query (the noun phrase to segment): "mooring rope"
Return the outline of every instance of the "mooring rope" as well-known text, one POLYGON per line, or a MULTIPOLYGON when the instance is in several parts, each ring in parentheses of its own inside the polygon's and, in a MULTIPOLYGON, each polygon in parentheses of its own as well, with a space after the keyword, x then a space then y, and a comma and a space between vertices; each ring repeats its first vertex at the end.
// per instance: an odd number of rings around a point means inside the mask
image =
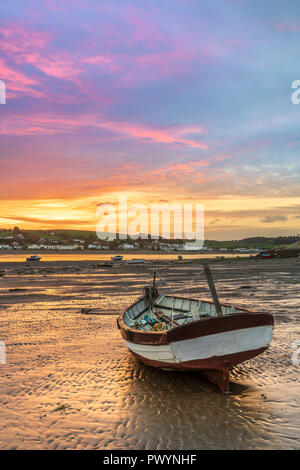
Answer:
MULTIPOLYGON (((188 291, 189 290, 191 286, 191 282, 198 284, 199 284, 200 276, 196 278, 196 277, 191 278, 186 281, 180 279, 180 285, 175 288, 175 290, 181 289, 183 285, 184 286, 187 286, 188 291)), ((163 279, 159 270, 157 268, 156 270, 160 283, 168 287, 172 290, 173 290, 173 285, 168 282, 164 279, 163 279)))

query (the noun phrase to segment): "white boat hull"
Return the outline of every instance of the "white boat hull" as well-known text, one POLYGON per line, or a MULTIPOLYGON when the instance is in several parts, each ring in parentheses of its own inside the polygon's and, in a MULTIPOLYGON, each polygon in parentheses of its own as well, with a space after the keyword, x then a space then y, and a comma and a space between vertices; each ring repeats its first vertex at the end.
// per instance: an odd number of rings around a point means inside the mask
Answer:
POLYGON ((206 360, 213 358, 228 356, 245 352, 257 350, 263 348, 267 348, 272 338, 273 327, 269 325, 251 328, 248 328, 215 334, 181 341, 171 342, 165 345, 158 345, 138 344, 125 341, 126 345, 130 351, 148 360, 162 363, 162 367, 166 363, 185 363, 189 361, 206 360))

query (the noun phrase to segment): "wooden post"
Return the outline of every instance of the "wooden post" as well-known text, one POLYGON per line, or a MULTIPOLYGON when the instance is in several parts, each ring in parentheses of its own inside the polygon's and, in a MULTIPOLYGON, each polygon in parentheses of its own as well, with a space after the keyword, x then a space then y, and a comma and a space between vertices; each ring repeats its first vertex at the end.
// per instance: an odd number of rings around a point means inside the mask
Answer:
POLYGON ((215 287, 210 267, 206 264, 203 265, 204 270, 207 280, 210 290, 215 307, 216 310, 216 314, 219 316, 223 315, 219 301, 217 293, 215 287))
POLYGON ((155 269, 153 275, 153 285, 152 289, 154 290, 155 286, 156 276, 157 273, 155 269))

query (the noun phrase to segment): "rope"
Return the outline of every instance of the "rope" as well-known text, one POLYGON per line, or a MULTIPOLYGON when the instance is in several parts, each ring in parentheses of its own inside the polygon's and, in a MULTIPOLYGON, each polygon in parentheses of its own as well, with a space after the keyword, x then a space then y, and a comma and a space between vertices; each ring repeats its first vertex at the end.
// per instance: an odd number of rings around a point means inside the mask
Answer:
MULTIPOLYGON (((186 281, 181 280, 180 283, 181 285, 176 288, 176 290, 180 290, 182 288, 182 284, 187 287, 188 295, 191 286, 191 282, 198 283, 199 285, 199 277, 193 277, 186 281)), ((172 285, 162 278, 159 270, 157 269, 156 271, 160 282, 161 284, 166 286, 170 288, 172 292, 172 296, 173 294, 173 285, 172 285)))

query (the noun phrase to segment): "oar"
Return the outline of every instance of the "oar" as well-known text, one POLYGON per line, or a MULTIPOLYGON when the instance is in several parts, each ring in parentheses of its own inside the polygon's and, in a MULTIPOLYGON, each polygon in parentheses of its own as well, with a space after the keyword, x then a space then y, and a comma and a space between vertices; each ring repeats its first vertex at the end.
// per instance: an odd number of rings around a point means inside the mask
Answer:
POLYGON ((210 290, 215 307, 217 315, 218 316, 219 316, 223 315, 221 307, 219 301, 217 293, 215 287, 210 267, 206 264, 203 265, 204 270, 207 280, 210 290))

